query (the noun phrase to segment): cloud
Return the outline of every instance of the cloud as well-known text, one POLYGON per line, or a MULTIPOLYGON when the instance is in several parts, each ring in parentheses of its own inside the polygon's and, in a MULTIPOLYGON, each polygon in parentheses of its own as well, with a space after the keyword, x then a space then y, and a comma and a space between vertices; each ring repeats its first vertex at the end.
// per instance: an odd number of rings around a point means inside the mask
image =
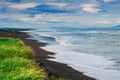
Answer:
POLYGON ((32 21, 33 22, 37 20, 34 18, 28 17, 24 17, 19 19, 19 20, 26 22, 31 22, 32 21))
POLYGON ((52 2, 50 1, 46 2, 42 2, 42 0, 39 4, 39 2, 33 2, 35 3, 30 2, 32 3, 28 2, 29 3, 25 2, 25 3, 21 1, 21 3, 16 3, 8 2, 4 2, 1 4, 0 2, 0 13, 16 13, 29 14, 33 15, 38 14, 48 13, 49 15, 49 13, 53 14, 66 13, 70 14, 75 13, 77 13, 78 8, 79 10, 79 5, 69 5, 69 3, 64 3, 60 2, 60 3, 56 1, 57 2, 52 2))
POLYGON ((120 24, 120 20, 112 20, 106 21, 108 20, 104 20, 102 21, 95 21, 95 23, 100 24, 120 24))
POLYGON ((0 19, 4 19, 15 20, 20 20, 22 18, 30 17, 30 15, 26 14, 20 14, 14 13, 16 14, 10 14, 9 12, 9 16, 6 12, 5 14, 0 14, 0 19))
POLYGON ((17 20, 25 22, 34 22, 39 20, 47 14, 37 14, 33 16, 32 16, 28 14, 21 14, 17 13, 13 14, 13 13, 8 15, 7 13, 5 14, 0 14, 0 19, 7 20, 17 20))
POLYGON ((67 7, 67 4, 61 3, 42 3, 44 4, 40 4, 35 7, 27 9, 27 12, 31 12, 32 10, 33 15, 35 13, 36 14, 39 13, 37 14, 44 13, 64 13, 68 11, 66 7, 67 7), (36 12, 37 12, 38 13, 36 13, 36 12))
POLYGON ((4 8, 5 7, 11 3, 5 2, 0 2, 0 9, 4 8))
POLYGON ((109 21, 96 21, 97 24, 108 24, 112 22, 109 21))
POLYGON ((63 3, 45 3, 48 5, 55 6, 61 8, 63 8, 67 6, 67 4, 63 3))
POLYGON ((29 22, 33 21, 34 22, 39 20, 47 14, 37 14, 32 17, 28 16, 19 18, 19 20, 26 21, 24 22, 28 22, 31 21, 29 22))
POLYGON ((97 3, 91 3, 87 4, 83 4, 79 6, 83 7, 83 11, 85 11, 91 13, 98 13, 98 12, 102 10, 100 9, 95 7, 101 6, 97 3))
POLYGON ((114 2, 116 0, 104 0, 102 1, 107 3, 110 2, 114 2))
POLYGON ((120 20, 117 20, 116 23, 120 23, 120 20))
POLYGON ((13 4, 9 5, 9 9, 10 8, 18 10, 26 10, 26 9, 35 7, 40 4, 36 3, 25 3, 23 4, 13 4))

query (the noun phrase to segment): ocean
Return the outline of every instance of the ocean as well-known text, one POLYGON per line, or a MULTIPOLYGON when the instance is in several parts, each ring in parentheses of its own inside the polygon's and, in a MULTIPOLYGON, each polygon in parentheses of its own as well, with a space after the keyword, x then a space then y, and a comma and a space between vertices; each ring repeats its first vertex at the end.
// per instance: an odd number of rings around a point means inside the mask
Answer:
POLYGON ((55 55, 52 55, 52 57, 56 57, 53 59, 54 58, 47 59, 54 61, 68 64, 68 66, 70 66, 76 70, 77 70, 84 73, 86 75, 94 78, 98 80, 120 80, 120 30, 94 29, 84 29, 72 27, 50 27, 46 28, 46 27, 44 28, 39 28, 35 30, 29 31, 28 32, 32 37, 32 39, 35 39, 41 42, 49 43, 48 44, 48 45, 42 48, 48 51, 56 53, 55 55))

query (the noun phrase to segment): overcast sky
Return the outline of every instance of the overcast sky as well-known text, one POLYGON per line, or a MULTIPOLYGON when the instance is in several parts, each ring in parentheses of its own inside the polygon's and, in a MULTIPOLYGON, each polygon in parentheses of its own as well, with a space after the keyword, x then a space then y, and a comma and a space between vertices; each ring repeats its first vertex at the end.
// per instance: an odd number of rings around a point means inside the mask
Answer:
POLYGON ((66 26, 87 27, 106 27, 111 26, 120 25, 120 0, 0 0, 0 27, 36 27, 57 26, 66 26))

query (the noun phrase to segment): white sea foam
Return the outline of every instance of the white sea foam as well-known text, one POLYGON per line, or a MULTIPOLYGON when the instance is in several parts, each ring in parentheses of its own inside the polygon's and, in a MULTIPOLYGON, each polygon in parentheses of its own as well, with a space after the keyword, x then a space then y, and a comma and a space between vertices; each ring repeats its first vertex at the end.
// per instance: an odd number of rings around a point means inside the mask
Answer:
POLYGON ((107 58, 104 58, 104 57, 91 54, 88 54, 75 52, 68 50, 69 49, 65 47, 67 46, 57 45, 52 46, 42 47, 43 49, 57 53, 58 54, 56 54, 52 56, 56 58, 54 59, 48 59, 50 60, 59 62, 68 64, 70 66, 79 71, 85 72, 83 73, 91 77, 93 77, 100 80, 119 80, 120 78, 120 71, 110 70, 110 66, 111 67, 115 65, 117 64, 113 61, 107 58))
POLYGON ((105 69, 95 68, 82 65, 76 65, 72 64, 74 65, 68 65, 79 71, 85 72, 84 73, 84 74, 97 79, 98 80, 120 80, 120 71, 111 70, 105 69))

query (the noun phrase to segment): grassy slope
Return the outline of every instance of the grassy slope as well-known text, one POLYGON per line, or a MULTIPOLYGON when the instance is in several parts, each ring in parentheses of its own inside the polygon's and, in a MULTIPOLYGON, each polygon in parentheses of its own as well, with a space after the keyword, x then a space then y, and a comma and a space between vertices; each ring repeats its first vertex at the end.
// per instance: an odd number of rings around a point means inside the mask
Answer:
POLYGON ((31 48, 24 45, 22 41, 16 39, 6 38, 0 38, 0 80, 45 80, 47 77, 47 75, 42 68, 38 67, 38 64, 36 64, 33 58, 33 52, 31 48))

